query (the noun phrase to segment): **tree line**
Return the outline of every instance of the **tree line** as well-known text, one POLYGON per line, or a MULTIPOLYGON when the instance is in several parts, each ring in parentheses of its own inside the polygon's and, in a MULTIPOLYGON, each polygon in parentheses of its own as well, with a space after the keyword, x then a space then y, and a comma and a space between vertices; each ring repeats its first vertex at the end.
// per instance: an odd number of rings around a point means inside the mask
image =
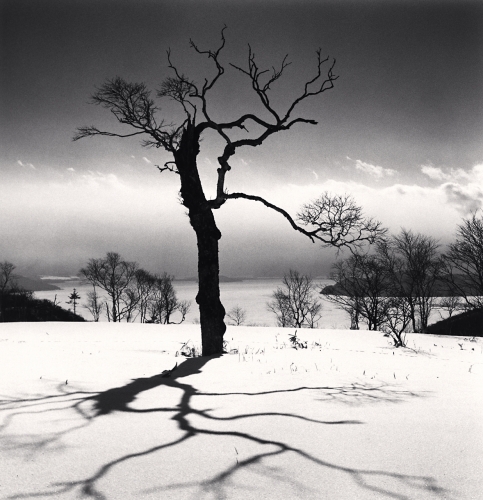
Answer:
POLYGON ((94 321, 99 321, 102 314, 106 315, 108 321, 117 322, 125 321, 130 322, 138 319, 143 323, 161 323, 166 324, 183 323, 191 305, 190 301, 178 300, 173 284, 174 277, 166 273, 160 275, 151 273, 139 267, 138 263, 131 261, 127 261, 119 254, 115 252, 108 252, 105 257, 89 260, 87 265, 80 270, 80 274, 93 286, 93 290, 88 292, 85 306, 93 316, 94 321), (98 288, 106 292, 107 298, 103 298, 99 293, 98 288))
MULTIPOLYGON (((483 310, 483 217, 475 212, 457 227, 455 240, 447 246, 446 252, 441 253, 439 241, 429 236, 403 229, 396 235, 385 236, 377 241, 368 252, 354 250, 348 258, 337 261, 333 266, 331 276, 335 283, 320 290, 328 301, 335 304, 349 315, 352 329, 359 329, 362 322, 371 330, 381 330, 391 337, 396 347, 405 345, 405 332, 426 333, 432 312, 436 306, 444 308, 450 317, 456 311, 483 310)), ((276 314, 278 326, 315 328, 320 317, 322 306, 317 297, 316 286, 311 278, 294 271, 283 277, 282 286, 273 293, 272 301, 268 303, 268 309, 276 314)))

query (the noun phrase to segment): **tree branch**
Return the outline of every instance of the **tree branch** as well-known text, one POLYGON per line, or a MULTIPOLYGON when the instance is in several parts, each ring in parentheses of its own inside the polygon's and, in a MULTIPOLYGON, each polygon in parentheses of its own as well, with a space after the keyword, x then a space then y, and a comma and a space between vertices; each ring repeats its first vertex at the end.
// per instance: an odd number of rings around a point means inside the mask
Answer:
POLYGON ((107 80, 92 96, 92 103, 99 105, 111 111, 119 123, 129 125, 138 131, 130 134, 123 134, 101 131, 94 126, 82 127, 78 128, 73 140, 75 141, 85 137, 91 137, 95 135, 100 135, 125 138, 146 133, 152 139, 144 141, 144 145, 162 147, 169 151, 173 152, 173 132, 163 131, 167 126, 162 120, 159 125, 155 119, 155 113, 157 109, 144 83, 129 83, 118 76, 111 80, 107 80))
POLYGON ((297 225, 293 219, 288 212, 281 208, 269 202, 263 198, 259 196, 242 193, 225 193, 224 196, 225 200, 232 199, 244 199, 261 202, 263 204, 267 207, 272 209, 276 211, 282 215, 288 220, 291 225, 293 229, 300 232, 310 238, 312 242, 315 242, 314 238, 315 236, 301 227, 297 225))
POLYGON ((167 161, 162 168, 158 165, 155 165, 156 169, 157 167, 161 174, 162 173, 165 171, 169 171, 175 173, 179 175, 179 172, 177 168, 176 167, 176 162, 174 161, 167 161), (175 165, 175 167, 170 166, 172 165, 175 165))
POLYGON ((223 202, 229 199, 245 199, 262 203, 267 207, 279 213, 288 220, 293 229, 305 235, 313 242, 318 241, 322 242, 323 247, 349 248, 353 252, 355 248, 360 248, 366 243, 371 244, 384 237, 387 231, 381 223, 370 218, 363 217, 361 209, 355 203, 350 196, 331 196, 327 193, 322 194, 320 198, 309 204, 304 206, 297 216, 302 225, 298 225, 288 212, 259 196, 242 193, 224 193, 223 202), (301 226, 310 226, 313 230, 308 230, 301 226))
POLYGON ((110 136, 115 137, 119 137, 123 138, 143 134, 146 132, 142 131, 136 132, 129 134, 120 134, 102 131, 93 126, 87 126, 85 127, 81 127, 77 128, 77 131, 72 140, 75 141, 87 137, 91 137, 97 135, 110 136))

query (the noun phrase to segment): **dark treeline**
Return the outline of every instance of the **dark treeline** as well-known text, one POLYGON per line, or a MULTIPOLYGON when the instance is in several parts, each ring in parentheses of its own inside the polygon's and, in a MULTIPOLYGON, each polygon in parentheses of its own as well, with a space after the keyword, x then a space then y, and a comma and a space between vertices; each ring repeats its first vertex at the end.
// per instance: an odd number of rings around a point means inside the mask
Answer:
POLYGON ((30 322, 53 321, 83 321, 85 319, 71 311, 66 310, 62 308, 57 304, 47 299, 36 299, 32 291, 28 291, 20 286, 14 273, 15 265, 7 261, 4 261, 0 263, 0 322, 30 322))

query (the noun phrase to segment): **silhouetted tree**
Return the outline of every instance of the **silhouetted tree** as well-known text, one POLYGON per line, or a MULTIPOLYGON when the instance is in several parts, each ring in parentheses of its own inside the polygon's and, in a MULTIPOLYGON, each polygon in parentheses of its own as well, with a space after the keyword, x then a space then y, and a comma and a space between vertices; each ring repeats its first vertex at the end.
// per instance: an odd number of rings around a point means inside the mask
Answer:
MULTIPOLYGON (((130 126, 132 130, 124 134, 100 130, 94 126, 80 127, 73 140, 98 135, 116 137, 144 136, 143 146, 161 148, 172 154, 173 159, 158 170, 173 172, 179 176, 181 201, 187 209, 190 223, 196 234, 198 250, 198 266, 199 288, 196 300, 199 305, 203 355, 223 353, 223 338, 226 328, 224 321, 225 310, 220 300, 218 244, 221 234, 216 224, 213 212, 232 199, 246 199, 260 202, 284 216, 293 228, 315 241, 339 247, 354 245, 361 241, 372 241, 379 235, 380 223, 364 218, 358 210, 349 209, 350 218, 344 209, 328 213, 321 210, 318 216, 302 218, 299 225, 286 211, 261 197, 239 192, 229 193, 225 186, 225 176, 231 169, 230 161, 240 148, 258 146, 274 134, 288 130, 299 124, 316 125, 316 120, 295 116, 295 111, 299 104, 332 88, 337 77, 333 72, 335 62, 322 57, 320 48, 316 53, 314 76, 302 85, 302 89, 282 110, 276 109, 269 93, 290 64, 285 57, 279 67, 268 70, 259 68, 253 51, 249 46, 247 66, 229 65, 246 77, 261 104, 263 114, 246 113, 233 120, 225 122, 214 118, 209 103, 215 94, 214 87, 225 72, 225 67, 221 61, 221 53, 225 45, 224 27, 221 32, 221 42, 217 50, 202 50, 192 40, 189 45, 197 54, 208 58, 214 64, 214 75, 198 83, 183 74, 172 62, 171 51, 167 52, 168 65, 174 75, 164 79, 157 90, 157 97, 170 99, 179 105, 183 115, 182 123, 172 124, 170 120, 159 120, 156 116, 158 108, 144 83, 130 83, 119 77, 109 80, 99 87, 92 97, 92 102, 111 111, 119 123, 130 126), (216 196, 211 200, 205 196, 198 169, 197 162, 201 139, 211 130, 225 143, 218 158, 216 196), (323 76, 322 69, 328 63, 327 76, 323 76), (240 132, 246 132, 246 137, 240 138, 240 132), (254 133, 249 134, 249 125, 254 133)), ((326 204, 321 206, 332 206, 331 197, 325 196, 326 204)))
POLYGON ((176 292, 172 283, 173 277, 164 272, 162 276, 155 276, 154 286, 150 295, 149 306, 151 317, 150 322, 166 324, 181 323, 185 320, 186 315, 190 310, 190 301, 179 301, 176 292), (177 312, 181 313, 181 320, 177 322, 172 322, 172 315, 177 312))
POLYGON ((137 292, 139 298, 137 306, 140 314, 140 321, 143 323, 147 321, 147 315, 151 300, 156 287, 156 277, 143 269, 137 269, 135 276, 135 285, 137 292))
POLYGON ((244 325, 242 324, 246 321, 246 317, 247 315, 246 310, 245 310, 238 305, 235 305, 227 314, 227 316, 232 323, 233 325, 237 326, 244 325))
POLYGON ((412 320, 410 304, 406 297, 390 297, 385 300, 386 316, 381 328, 392 340, 395 347, 406 347, 406 336, 405 334, 412 320))
POLYGON ((386 321, 388 304, 387 299, 387 294, 389 283, 389 275, 383 261, 377 254, 363 254, 355 253, 348 258, 337 262, 333 266, 331 277, 336 282, 336 286, 331 288, 327 291, 323 291, 327 300, 335 304, 351 316, 351 329, 358 328, 360 320, 366 322, 369 330, 377 330, 386 321))
POLYGON ((4 309, 5 305, 6 295, 10 293, 17 288, 17 284, 13 272, 16 266, 12 263, 5 260, 6 261, 0 262, 0 321, 4 321, 4 309))
POLYGON ((119 322, 127 316, 129 318, 136 303, 133 304, 133 299, 130 287, 132 286, 138 266, 137 263, 125 261, 118 253, 112 252, 108 252, 106 257, 97 259, 90 259, 86 267, 81 269, 80 272, 94 287, 98 287, 104 290, 110 298, 110 306, 106 302, 108 321, 119 322))
POLYGON ((463 297, 464 304, 467 309, 479 309, 483 308, 483 212, 474 212, 458 226, 455 241, 449 245, 448 250, 444 256, 446 276, 446 280, 449 286, 452 295, 463 297))
POLYGON ((81 298, 79 294, 77 292, 75 288, 74 288, 72 293, 71 293, 68 298, 71 299, 65 303, 70 304, 74 305, 73 306, 73 310, 74 314, 76 314, 76 310, 77 302, 81 298))
MULTIPOLYGON (((442 297, 439 303, 439 308, 446 310, 450 319, 454 312, 464 310, 465 308, 465 304, 462 298, 458 296, 452 295, 442 297)), ((444 319, 442 315, 440 313, 441 319, 444 319)))
POLYGON ((442 261, 438 251, 439 245, 434 238, 408 230, 402 229, 400 234, 390 237, 387 244, 380 244, 378 250, 380 254, 386 256, 388 269, 391 274, 392 289, 389 293, 393 296, 405 297, 410 309, 412 328, 414 332, 426 332, 431 312, 434 307, 436 286, 442 275, 442 261))
POLYGON ((98 322, 101 314, 106 305, 102 298, 98 294, 96 289, 94 285, 94 290, 87 292, 87 301, 84 306, 92 315, 95 322, 98 322))
POLYGON ((286 327, 307 328, 316 328, 321 315, 319 314, 322 308, 322 304, 318 300, 315 294, 315 285, 312 279, 306 275, 302 275, 296 271, 290 270, 288 275, 284 276, 282 282, 283 286, 276 289, 272 295, 272 300, 267 305, 268 309, 276 315, 278 326, 286 327))

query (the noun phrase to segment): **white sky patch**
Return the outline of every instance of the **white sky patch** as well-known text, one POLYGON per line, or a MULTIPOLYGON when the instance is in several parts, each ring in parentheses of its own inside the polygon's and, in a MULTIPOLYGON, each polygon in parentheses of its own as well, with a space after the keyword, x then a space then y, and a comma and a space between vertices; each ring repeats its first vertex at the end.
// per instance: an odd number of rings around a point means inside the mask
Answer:
MULTIPOLYGON (((362 209, 365 215, 381 221, 384 226, 389 228, 391 233, 398 233, 402 227, 433 236, 438 239, 447 239, 452 236, 457 225, 461 220, 461 212, 462 194, 453 191, 454 201, 448 199, 448 186, 425 186, 398 184, 384 187, 372 186, 352 181, 344 182, 331 179, 326 181, 302 185, 293 184, 263 189, 255 193, 287 211, 294 217, 303 205, 313 201, 325 192, 337 195, 350 195, 362 209), (456 204, 459 196, 460 205, 456 204)), ((255 232, 262 225, 270 224, 279 231, 289 223, 276 213, 273 220, 269 215, 272 211, 257 203, 244 205, 245 215, 255 232), (263 208, 258 210, 258 204, 263 208)), ((236 218, 233 212, 231 220, 236 218)))
POLYGON ((461 168, 445 171, 441 168, 430 165, 421 165, 421 172, 433 180, 442 182, 438 188, 445 193, 447 201, 455 207, 460 213, 467 214, 483 207, 483 162, 474 166, 468 171, 461 168))
POLYGON ((123 187, 124 183, 114 174, 105 174, 101 172, 88 170, 87 173, 81 176, 82 182, 90 187, 98 189, 101 188, 116 188, 123 187))
MULTIPOLYGON (((367 174, 372 176, 377 179, 381 179, 384 177, 391 177, 397 174, 396 170, 386 168, 376 165, 371 164, 360 160, 355 160, 355 166, 357 170, 360 170, 367 174)), ((346 158, 350 159, 349 157, 346 158)))
POLYGON ((148 158, 144 157, 141 158, 147 163, 149 164, 153 164, 152 163, 148 158))
POLYGON ((31 163, 24 163, 20 160, 17 160, 17 164, 25 168, 30 168, 34 170, 36 170, 36 167, 31 163))
POLYGON ((71 172, 75 172, 75 169, 72 167, 70 167, 66 169, 67 171, 71 172))
POLYGON ((478 167, 482 167, 483 165, 476 165, 469 173, 464 170, 460 168, 456 169, 451 169, 447 172, 444 172, 442 168, 429 165, 422 165, 421 168, 422 173, 426 175, 430 178, 434 180, 441 181, 450 181, 471 180, 471 178, 478 175, 478 167))

